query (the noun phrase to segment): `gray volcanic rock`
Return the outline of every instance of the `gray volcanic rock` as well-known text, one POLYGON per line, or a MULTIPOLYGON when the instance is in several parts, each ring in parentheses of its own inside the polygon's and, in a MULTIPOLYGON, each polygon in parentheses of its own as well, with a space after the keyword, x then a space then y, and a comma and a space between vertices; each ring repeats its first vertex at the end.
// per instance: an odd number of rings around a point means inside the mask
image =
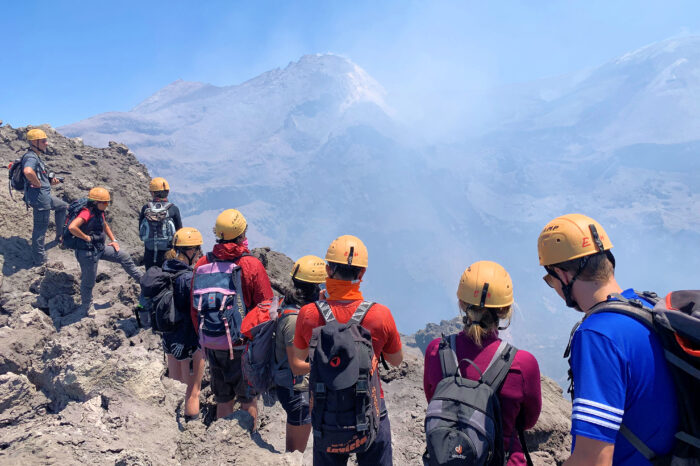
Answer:
MULTIPOLYGON (((49 248, 49 261, 44 267, 32 268, 28 251, 32 214, 0 188, 0 376, 0 464, 109 464, 121 465, 200 464, 291 465, 312 464, 311 441, 305 453, 285 454, 285 414, 278 403, 270 408, 260 404, 258 432, 250 434, 252 418, 242 411, 214 422, 215 407, 207 374, 202 384, 202 418, 186 423, 183 418, 184 385, 167 377, 159 336, 138 327, 131 311, 138 298, 138 287, 118 265, 101 262, 95 292, 96 316, 89 319, 75 310, 80 269, 71 251, 49 248)), ((68 201, 82 195, 95 183, 109 186, 115 202, 110 208, 113 228, 123 247, 135 254, 142 248, 137 235, 136 215, 146 198, 148 174, 123 145, 113 144, 108 149, 93 149, 48 129, 53 154, 46 161, 55 172, 66 171, 66 182, 56 192, 68 201)), ((418 464, 425 447, 423 425, 426 403, 422 388, 422 353, 407 344, 405 362, 382 375, 393 435, 395 464, 418 464)), ((565 458, 568 445, 568 405, 555 384, 543 378, 544 408, 539 423, 528 436, 537 464, 558 464, 565 458)), ((265 247, 251 251, 265 263, 275 293, 282 295, 291 287, 291 258, 265 247)), ((0 159, 8 161, 25 152, 24 131, 0 126, 0 159)), ((406 343, 426 340, 443 328, 431 326, 430 331, 403 338, 406 343)))

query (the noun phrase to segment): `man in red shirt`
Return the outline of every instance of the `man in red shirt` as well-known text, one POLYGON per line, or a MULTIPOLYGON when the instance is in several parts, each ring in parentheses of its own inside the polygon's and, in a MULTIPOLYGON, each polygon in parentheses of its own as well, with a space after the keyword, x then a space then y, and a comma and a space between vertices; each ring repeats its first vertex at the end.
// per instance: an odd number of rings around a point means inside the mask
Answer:
MULTIPOLYGON (((263 301, 272 299, 273 294, 269 278, 263 264, 253 256, 249 255, 248 242, 246 237, 247 223, 242 214, 234 209, 228 209, 217 217, 215 228, 217 241, 211 253, 205 255, 195 264, 195 280, 198 268, 213 262, 233 262, 241 268, 241 291, 246 310, 252 309, 263 301)), ((255 430, 257 415, 257 394, 253 393, 243 377, 241 364, 244 345, 242 340, 230 341, 227 335, 220 337, 208 337, 200 332, 199 337, 200 346, 204 348, 209 365, 212 391, 217 403, 217 418, 225 417, 233 412, 233 406, 236 399, 241 403, 241 409, 245 410, 253 417, 255 430), (230 358, 231 351, 234 357, 230 358)), ((195 327, 199 333, 200 325, 198 311, 193 305, 190 314, 195 327)))
MULTIPOLYGON (((368 263, 367 249, 360 239, 350 235, 345 235, 336 239, 329 247, 325 258, 327 262, 326 299, 338 323, 346 323, 364 300, 359 288, 368 263)), ((386 361, 395 366, 399 365, 403 359, 401 339, 389 308, 380 304, 374 304, 369 310, 360 324, 371 333, 373 350, 378 359, 382 353, 386 361)), ((313 329, 325 325, 325 321, 315 304, 311 303, 301 308, 297 320, 294 342, 294 355, 296 360, 290 365, 296 376, 310 372, 310 363, 306 361, 313 329)), ((366 452, 356 454, 358 465, 392 465, 392 453, 390 424, 382 393, 380 425, 377 437, 372 445, 366 452)), ((317 449, 314 444, 313 456, 315 465, 338 464, 346 464, 349 454, 345 453, 329 453, 317 449)))

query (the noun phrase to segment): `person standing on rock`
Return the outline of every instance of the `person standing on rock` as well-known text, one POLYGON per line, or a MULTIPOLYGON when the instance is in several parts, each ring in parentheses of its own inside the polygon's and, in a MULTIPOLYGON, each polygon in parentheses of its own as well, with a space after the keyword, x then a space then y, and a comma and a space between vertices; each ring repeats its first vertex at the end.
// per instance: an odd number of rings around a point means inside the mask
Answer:
POLYGON ((613 246, 606 232, 598 222, 582 214, 568 214, 549 221, 538 237, 539 262, 547 272, 543 279, 565 302, 567 306, 584 313, 582 322, 574 328, 566 353, 569 357, 572 407, 572 454, 566 465, 646 465, 651 464, 634 445, 643 444, 658 457, 671 452, 678 422, 676 391, 664 355, 664 350, 656 334, 636 318, 616 312, 611 308, 617 304, 633 302, 639 307, 652 308, 652 295, 645 293, 638 294, 631 288, 623 291, 615 279, 615 259, 611 251, 613 246))
POLYGON ((201 233, 195 228, 185 227, 176 232, 173 239, 174 250, 171 250, 174 257, 165 259, 161 269, 173 278, 173 303, 177 311, 186 317, 175 331, 162 333, 163 348, 167 356, 169 378, 178 380, 187 385, 184 413, 185 420, 190 421, 199 418, 199 397, 205 364, 202 350, 199 346, 197 333, 189 316, 190 311, 191 289, 193 270, 193 266, 201 256, 201 246, 203 242, 201 233))
POLYGON ((258 259, 250 254, 248 247, 246 218, 237 210, 228 208, 217 217, 214 229, 217 241, 212 251, 198 260, 194 268, 191 316, 199 335, 200 346, 204 349, 209 365, 212 391, 217 405, 217 419, 232 414, 235 400, 241 403, 241 408, 253 416, 253 431, 256 427, 257 413, 257 393, 251 393, 242 373, 242 355, 245 344, 240 328, 241 323, 248 310, 273 297, 270 281, 264 266, 258 259))
MULTIPOLYGON (((363 242, 355 236, 344 235, 331 242, 326 254, 326 280, 327 300, 302 306, 297 319, 294 340, 294 361, 290 360, 290 365, 295 375, 302 375, 313 371, 307 359, 314 329, 326 326, 334 319, 340 324, 350 324, 351 319, 369 332, 375 362, 382 357, 393 366, 398 366, 403 360, 402 343, 391 312, 387 307, 377 303, 365 302, 360 289, 360 284, 368 266, 368 252, 363 242), (322 308, 331 314, 326 318, 322 312, 322 308), (363 314, 358 318, 358 309, 363 314)), ((380 384, 380 401, 377 407, 379 422, 376 437, 367 449, 356 453, 358 465, 392 465, 391 427, 380 384)), ((319 441, 315 439, 313 449, 313 465, 346 465, 350 455, 330 447, 324 449, 319 446, 319 441)), ((329 360, 329 365, 343 372, 339 379, 351 375, 356 365, 347 366, 346 356, 354 349, 345 347, 343 355, 339 354, 329 360)), ((313 410, 320 408, 314 403, 312 410, 312 422, 315 437, 323 434, 316 430, 319 424, 325 424, 328 419, 313 420, 313 410)), ((332 350, 341 339, 324 343, 324 349, 332 350)), ((339 385, 323 389, 341 391, 343 387, 339 385)), ((354 377, 358 380, 358 374, 355 370, 354 377)), ((325 416, 320 410, 318 416, 325 416)), ((354 425, 360 431, 362 426, 354 425)), ((349 449, 356 445, 348 445, 349 449)), ((372 371, 379 369, 375 366, 372 371)))
MULTIPOLYGON (((275 346, 275 370, 274 377, 278 399, 287 414, 286 431, 286 452, 305 451, 311 430, 311 420, 309 406, 309 384, 308 375, 295 376, 290 365, 298 362, 294 355, 294 340, 297 318, 301 307, 319 300, 321 287, 327 277, 323 259, 310 254, 299 259, 294 265, 290 273, 294 288, 285 294, 283 307, 278 318, 275 346)), ((308 362, 295 366, 293 371, 308 373, 308 362)))
POLYGON ((75 252, 76 257, 81 269, 81 282, 80 286, 81 300, 81 308, 90 317, 94 316, 93 298, 92 294, 96 279, 99 260, 105 260, 120 264, 129 276, 139 283, 142 275, 136 267, 130 255, 120 247, 109 225, 105 219, 104 212, 111 202, 110 192, 106 189, 101 187, 94 187, 89 192, 86 205, 71 222, 68 228, 71 234, 78 239, 79 244, 75 252), (105 238, 109 238, 109 242, 105 247, 105 238))
POLYGON ((167 200, 170 188, 168 183, 164 178, 156 177, 149 182, 149 190, 152 196, 152 200, 142 207, 139 217, 139 235, 144 244, 144 263, 146 270, 154 266, 162 267, 166 252, 171 250, 174 233, 182 228, 182 222, 180 212, 177 206, 167 200))
POLYGON ((49 225, 50 211, 54 209, 55 215, 56 232, 55 243, 59 242, 62 236, 68 204, 51 193, 51 186, 61 182, 57 177, 50 177, 51 173, 40 156, 46 153, 48 142, 46 134, 42 129, 34 128, 27 131, 27 140, 30 145, 30 151, 23 156, 22 161, 23 173, 25 178, 24 201, 33 208, 32 255, 33 266, 40 266, 46 262, 45 235, 49 225))
MULTIPOLYGON (((498 333, 500 320, 509 320, 512 314, 513 290, 511 278, 505 269, 497 263, 489 261, 480 261, 469 266, 462 275, 457 290, 460 309, 463 314, 464 330, 455 335, 445 337, 450 356, 456 361, 461 377, 479 381, 480 374, 470 361, 487 377, 486 370, 497 357, 513 350, 511 364, 499 386, 491 387, 498 393, 501 415, 503 450, 495 453, 506 459, 509 466, 526 465, 526 458, 517 430, 531 429, 536 424, 542 407, 539 365, 533 355, 526 351, 503 345, 498 333)), ((428 345, 425 353, 424 376, 423 382, 426 399, 430 403, 441 380, 453 374, 443 374, 443 365, 440 354, 442 338, 437 338, 428 345)), ((428 406, 428 417, 433 407, 428 406)))

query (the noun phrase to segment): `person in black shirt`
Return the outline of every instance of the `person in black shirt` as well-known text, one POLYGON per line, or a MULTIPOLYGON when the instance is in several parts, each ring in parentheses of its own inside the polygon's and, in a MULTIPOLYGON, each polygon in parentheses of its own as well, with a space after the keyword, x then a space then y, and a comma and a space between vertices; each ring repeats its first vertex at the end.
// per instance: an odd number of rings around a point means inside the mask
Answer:
POLYGON ((169 185, 165 178, 158 177, 150 180, 149 189, 152 195, 152 201, 142 207, 139 217, 139 233, 145 247, 144 254, 144 264, 147 270, 154 266, 162 267, 166 252, 172 248, 172 242, 175 232, 182 228, 181 214, 177 206, 168 201, 169 185))

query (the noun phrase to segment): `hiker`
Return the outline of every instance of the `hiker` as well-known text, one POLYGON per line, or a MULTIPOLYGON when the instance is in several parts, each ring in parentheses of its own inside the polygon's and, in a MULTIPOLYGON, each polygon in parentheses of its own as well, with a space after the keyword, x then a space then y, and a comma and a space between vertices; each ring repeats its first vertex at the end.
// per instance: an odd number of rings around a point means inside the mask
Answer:
POLYGON ((170 188, 168 183, 164 178, 156 177, 149 182, 149 189, 153 199, 142 207, 139 217, 139 235, 144 244, 144 265, 147 270, 154 266, 162 267, 166 252, 171 250, 174 233, 182 228, 182 222, 180 212, 177 206, 168 201, 168 196, 170 188))
POLYGON ((253 430, 255 430, 257 415, 257 393, 252 393, 242 375, 241 359, 244 343, 240 329, 241 322, 248 310, 273 297, 270 281, 263 264, 248 251, 247 223, 244 217, 237 209, 227 209, 217 217, 214 231, 217 239, 212 251, 198 260, 194 268, 191 317, 199 336, 200 347, 204 348, 209 366, 212 390, 217 406, 217 418, 225 417, 233 412, 234 401, 241 402, 241 408, 253 416, 253 430))
POLYGON ((173 303, 177 312, 185 316, 176 330, 171 332, 163 332, 162 337, 163 347, 167 357, 169 378, 178 380, 187 385, 184 411, 185 420, 190 421, 199 418, 199 397, 205 365, 203 353, 199 346, 197 334, 189 317, 193 266, 201 256, 201 246, 203 242, 201 233, 195 228, 185 227, 176 232, 173 239, 174 249, 168 253, 162 267, 163 272, 175 277, 173 281, 173 303))
MULTIPOLYGON (((443 379, 453 379, 458 367, 460 377, 477 381, 483 373, 483 381, 490 384, 500 406, 500 419, 495 419, 495 424, 500 426, 495 432, 495 445, 492 454, 500 460, 492 464, 525 465, 529 458, 521 443, 524 439, 523 430, 532 428, 537 421, 542 407, 539 365, 530 352, 517 349, 503 342, 499 337, 499 330, 507 327, 499 327, 500 321, 511 321, 513 300, 513 290, 511 278, 505 269, 497 263, 489 261, 480 261, 469 266, 462 275, 457 290, 460 311, 463 315, 464 329, 457 334, 433 340, 426 349, 423 384, 426 398, 429 404, 426 420, 426 431, 431 464, 442 464, 439 460, 446 455, 460 454, 466 456, 474 452, 473 462, 480 454, 488 456, 489 448, 483 448, 483 454, 478 451, 468 452, 469 445, 450 444, 450 437, 440 436, 439 429, 447 427, 462 429, 444 425, 443 407, 441 399, 450 386, 444 383, 436 390, 443 379), (503 369, 498 365, 498 361, 504 361, 503 369), (438 401, 431 404, 434 395, 438 401)), ((468 388, 460 387, 460 396, 469 397, 468 388)), ((474 402, 465 397, 466 405, 475 406, 474 402)), ((447 410, 455 410, 455 404, 450 404, 447 410)), ((448 415, 457 415, 457 412, 449 411, 448 415)))
POLYGON ((66 211, 68 204, 51 193, 51 186, 59 184, 61 180, 52 174, 40 156, 47 153, 48 142, 46 133, 42 129, 35 128, 28 130, 26 137, 31 149, 22 158, 22 170, 25 177, 24 198, 25 203, 33 208, 32 253, 32 261, 34 266, 40 266, 46 262, 45 235, 49 225, 50 211, 54 210, 56 229, 55 244, 59 243, 62 235, 65 222, 66 211))
MULTIPOLYGON (((295 376, 292 372, 290 365, 296 362, 293 344, 298 313, 301 307, 318 300, 321 289, 321 284, 325 284, 326 275, 325 262, 317 256, 308 255, 299 259, 294 265, 290 273, 294 288, 285 294, 283 307, 278 318, 275 346, 275 357, 276 369, 274 375, 277 396, 287 414, 286 429, 286 451, 290 452, 297 451, 304 452, 306 448, 311 429, 311 420, 309 408, 309 386, 308 375, 295 376)), ((297 372, 308 371, 308 363, 301 367, 296 367, 297 372)))
POLYGON ((75 255, 81 269, 81 282, 80 286, 81 300, 81 308, 87 316, 94 317, 94 310, 92 292, 96 281, 98 264, 101 259, 120 264, 129 276, 139 283, 141 275, 129 254, 121 248, 104 216, 104 212, 111 202, 110 194, 106 188, 96 187, 89 191, 86 204, 70 222, 68 226, 69 231, 77 240, 75 255), (109 242, 105 247, 105 237, 109 238, 109 242))
POLYGON ((326 281, 327 301, 319 301, 303 306, 298 315, 294 341, 294 360, 289 362, 294 375, 303 375, 310 372, 310 396, 312 408, 313 448, 313 465, 346 464, 350 454, 355 452, 358 465, 392 465, 391 427, 378 375, 377 361, 381 358, 397 367, 403 359, 401 339, 390 310, 381 304, 365 301, 359 287, 368 265, 368 250, 359 238, 345 234, 331 243, 326 254, 326 281), (376 390, 381 396, 376 400, 376 390))
POLYGON ((676 392, 664 356, 662 345, 656 335, 642 323, 627 315, 598 311, 619 301, 632 300, 647 308, 654 307, 645 294, 639 295, 631 288, 623 291, 615 279, 615 259, 611 251, 612 243, 603 227, 593 219, 580 214, 568 214, 549 221, 538 237, 539 262, 546 270, 544 280, 565 302, 567 306, 584 313, 583 320, 573 332, 565 356, 569 356, 572 408, 572 453, 566 465, 612 464, 617 465, 642 465, 651 463, 629 442, 630 432, 659 456, 671 451, 678 421, 676 392))

